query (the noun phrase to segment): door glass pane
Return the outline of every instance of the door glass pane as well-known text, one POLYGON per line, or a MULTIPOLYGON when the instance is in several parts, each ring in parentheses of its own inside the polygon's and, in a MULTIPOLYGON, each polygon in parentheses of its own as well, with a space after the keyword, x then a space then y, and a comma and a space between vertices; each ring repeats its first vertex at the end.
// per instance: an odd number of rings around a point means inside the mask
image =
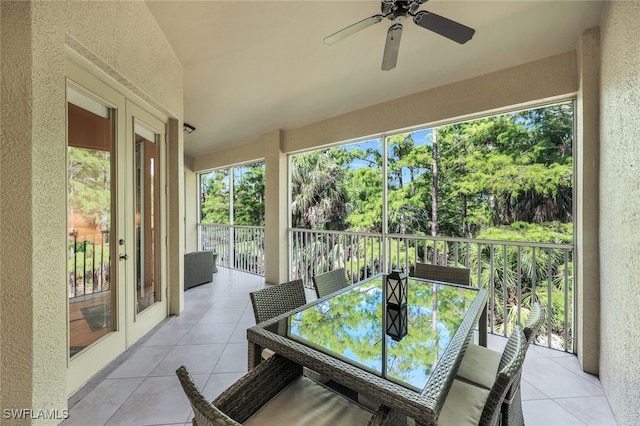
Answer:
POLYGON ((68 103, 68 194, 67 199, 68 223, 67 270, 68 281, 70 353, 72 357, 92 343, 114 330, 112 303, 114 299, 112 280, 113 274, 111 258, 112 238, 112 203, 115 191, 112 175, 114 154, 113 125, 114 111, 80 90, 69 86, 67 91, 68 103))
POLYGON ((160 301, 159 278, 159 178, 157 174, 158 156, 157 134, 140 124, 136 124, 135 129, 135 192, 136 242, 136 310, 138 314, 154 303, 160 301))

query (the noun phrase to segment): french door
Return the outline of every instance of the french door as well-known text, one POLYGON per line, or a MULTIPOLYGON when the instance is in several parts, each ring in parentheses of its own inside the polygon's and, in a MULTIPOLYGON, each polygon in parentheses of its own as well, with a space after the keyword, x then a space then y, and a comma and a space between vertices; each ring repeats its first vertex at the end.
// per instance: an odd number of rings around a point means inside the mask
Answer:
POLYGON ((164 258, 166 254, 165 239, 166 223, 163 205, 165 201, 165 158, 165 123, 132 102, 126 100, 127 120, 126 132, 128 141, 129 165, 127 171, 131 173, 127 190, 131 191, 127 201, 133 203, 126 208, 133 220, 127 228, 126 248, 127 268, 131 270, 126 288, 129 303, 127 319, 127 345, 133 344, 167 316, 166 289, 165 274, 162 266, 167 264, 164 258))
POLYGON ((67 246, 69 346, 68 394, 73 392, 167 316, 165 260, 165 177, 165 118, 149 108, 143 108, 129 100, 116 89, 72 62, 66 61, 67 87, 67 206, 68 242, 67 246))

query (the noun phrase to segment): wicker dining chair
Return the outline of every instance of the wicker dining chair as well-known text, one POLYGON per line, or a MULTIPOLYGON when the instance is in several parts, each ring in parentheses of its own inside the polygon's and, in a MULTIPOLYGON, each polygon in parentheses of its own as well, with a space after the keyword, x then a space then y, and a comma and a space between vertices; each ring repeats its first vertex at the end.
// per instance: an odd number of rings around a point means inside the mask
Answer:
POLYGON ((470 280, 470 269, 465 268, 436 265, 424 263, 416 263, 415 268, 414 275, 416 278, 420 278, 469 286, 470 280))
POLYGON ((483 388, 459 379, 454 380, 438 419, 438 424, 444 426, 463 426, 467 425, 492 426, 500 424, 501 418, 501 408, 509 390, 513 388, 519 388, 523 364, 527 348, 527 339, 521 327, 516 325, 500 357, 498 370, 489 389, 483 388))
POLYGON ((306 300, 305 292, 302 280, 299 279, 271 286, 250 293, 250 298, 252 303, 256 324, 260 323, 275 317, 305 304, 306 300))
MULTIPOLYGON (((494 379, 494 374, 499 368, 501 353, 475 344, 470 344, 466 351, 456 377, 459 379, 485 389, 490 389, 494 379)), ((509 389, 502 407, 502 425, 506 426, 524 424, 519 383, 515 386, 509 389)), ((545 315, 539 302, 535 302, 531 308, 524 326, 524 333, 526 340, 525 349, 526 351, 544 322, 545 315)))
MULTIPOLYGON (((304 287, 302 280, 298 279, 291 281, 271 286, 250 293, 250 297, 253 309, 256 325, 296 308, 300 307, 306 303, 306 297, 304 287)), ((267 348, 263 348, 261 355, 262 359, 266 359, 273 355, 273 351, 267 348)))
POLYGON ((340 268, 321 274, 313 276, 313 282, 317 297, 320 298, 348 286, 345 270, 344 268, 340 268))
POLYGON ((195 384, 186 368, 182 366, 175 371, 194 412, 193 425, 201 426, 246 425, 268 426, 273 425, 316 425, 345 426, 359 425, 378 426, 389 424, 391 417, 390 410, 383 407, 374 412, 362 406, 342 395, 302 375, 302 367, 292 361, 278 355, 274 355, 247 373, 211 402, 207 401, 195 384))

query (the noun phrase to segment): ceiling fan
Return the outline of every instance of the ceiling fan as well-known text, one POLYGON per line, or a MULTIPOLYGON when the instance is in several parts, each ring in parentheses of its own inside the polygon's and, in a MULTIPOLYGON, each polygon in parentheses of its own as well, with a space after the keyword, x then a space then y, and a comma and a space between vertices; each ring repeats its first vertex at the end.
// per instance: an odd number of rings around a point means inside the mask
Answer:
POLYGON ((331 45, 357 32, 380 22, 386 18, 394 22, 388 29, 382 64, 382 70, 390 70, 395 68, 397 60, 403 27, 402 22, 410 15, 413 19, 414 23, 421 27, 432 31, 458 43, 464 44, 473 37, 475 30, 464 25, 428 11, 418 11, 419 7, 428 0, 381 0, 381 14, 377 14, 355 23, 324 38, 324 44, 331 45))

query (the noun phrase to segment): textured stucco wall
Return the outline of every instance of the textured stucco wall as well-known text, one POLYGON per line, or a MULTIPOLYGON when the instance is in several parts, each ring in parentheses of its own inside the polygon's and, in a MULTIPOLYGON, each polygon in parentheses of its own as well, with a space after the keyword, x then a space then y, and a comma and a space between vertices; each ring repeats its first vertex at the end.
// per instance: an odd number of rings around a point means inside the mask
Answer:
POLYGON ((599 371, 600 317, 599 234, 599 161, 600 138, 599 129, 600 58, 599 28, 584 31, 577 50, 580 88, 576 104, 576 133, 575 160, 576 166, 574 207, 576 232, 576 258, 574 267, 577 287, 575 291, 577 313, 574 333, 578 358, 583 370, 597 375, 599 371))
POLYGON ((283 146, 285 153, 311 148, 320 144, 332 143, 413 126, 455 119, 524 104, 577 92, 578 86, 575 50, 558 55, 425 91, 356 111, 285 132, 283 146))
POLYGON ((601 123, 600 212, 601 314, 600 379, 619 425, 638 424, 640 409, 640 319, 640 299, 638 295, 638 282, 640 275, 640 205, 637 201, 640 197, 640 145, 638 136, 640 127, 640 20, 640 2, 607 2, 601 26, 601 123))
POLYGON ((66 376, 67 372, 66 227, 66 194, 65 83, 64 74, 65 44, 71 39, 89 61, 119 81, 123 86, 166 113, 182 119, 182 67, 143 2, 6 2, 2 1, 2 129, 3 137, 0 194, 2 198, 2 213, 0 263, 2 271, 2 334, 2 407, 62 410, 67 404, 66 376))
POLYGON ((184 169, 184 176, 185 220, 185 252, 191 252, 197 250, 198 238, 197 226, 198 220, 198 199, 199 191, 197 177, 196 173, 192 171, 192 166, 186 162, 184 169))
POLYGON ((0 397, 0 408, 12 407, 17 408, 30 407, 31 397, 32 358, 31 349, 33 344, 32 317, 35 308, 31 298, 34 262, 32 247, 33 235, 31 225, 32 209, 31 188, 34 180, 31 160, 32 104, 31 71, 31 4, 22 2, 0 2, 1 15, 0 34, 1 41, 0 66, 2 99, 0 105, 2 120, 0 124, 0 172, 0 262, 0 288, 2 304, 0 311, 0 344, 2 351, 0 362, 0 381, 2 385, 0 397))
POLYGON ((287 235, 289 212, 287 169, 287 156, 282 150, 282 131, 276 130, 268 134, 264 139, 265 165, 265 251, 272 256, 266 256, 265 273, 265 282, 273 284, 277 284, 288 280, 288 239, 287 235))

